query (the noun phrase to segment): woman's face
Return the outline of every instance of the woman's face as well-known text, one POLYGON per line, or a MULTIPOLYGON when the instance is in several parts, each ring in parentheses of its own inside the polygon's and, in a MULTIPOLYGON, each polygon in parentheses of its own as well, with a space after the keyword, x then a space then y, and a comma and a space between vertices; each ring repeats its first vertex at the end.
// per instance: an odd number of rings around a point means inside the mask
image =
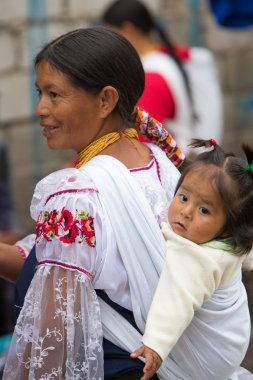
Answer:
POLYGON ((100 127, 98 113, 98 107, 99 101, 98 97, 92 96, 83 90, 76 87, 71 83, 67 76, 57 70, 44 60, 36 66, 36 86, 39 95, 39 99, 35 109, 35 113, 40 119, 40 124, 43 128, 43 135, 46 137, 48 145, 51 149, 72 149, 79 152, 87 146, 91 142, 98 137, 100 127))

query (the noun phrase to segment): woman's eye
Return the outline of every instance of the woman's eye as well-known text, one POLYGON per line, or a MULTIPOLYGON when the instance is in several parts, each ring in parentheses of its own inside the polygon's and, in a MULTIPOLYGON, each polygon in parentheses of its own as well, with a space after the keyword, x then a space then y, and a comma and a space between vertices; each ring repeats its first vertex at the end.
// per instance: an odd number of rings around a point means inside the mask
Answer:
POLYGON ((54 99, 54 98, 58 97, 58 93, 54 92, 51 91, 50 93, 50 97, 54 99))
POLYGON ((200 210, 201 214, 207 215, 208 213, 209 215, 209 210, 207 208, 203 207, 201 207, 200 210))
POLYGON ((36 87, 36 91, 39 97, 41 96, 41 91, 37 88, 36 87))
POLYGON ((184 194, 179 194, 179 198, 181 202, 187 202, 188 199, 186 195, 184 194))

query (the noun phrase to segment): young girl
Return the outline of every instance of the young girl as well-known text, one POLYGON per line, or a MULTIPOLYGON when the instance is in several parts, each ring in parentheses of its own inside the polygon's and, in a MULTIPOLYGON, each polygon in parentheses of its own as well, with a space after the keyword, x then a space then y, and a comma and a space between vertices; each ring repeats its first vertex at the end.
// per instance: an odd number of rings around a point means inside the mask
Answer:
MULTIPOLYGON (((193 140, 192 147, 214 146, 212 150, 200 154, 185 170, 179 180, 174 197, 168 212, 168 223, 162 223, 163 233, 167 242, 167 257, 148 316, 144 335, 142 340, 144 344, 131 355, 133 357, 142 356, 147 359, 142 380, 148 380, 157 370, 168 355, 177 367, 182 369, 182 379, 205 380, 252 379, 253 375, 239 367, 247 350, 250 334, 250 320, 246 295, 241 279, 241 269, 243 262, 247 261, 248 269, 253 269, 251 254, 247 255, 253 247, 253 149, 243 144, 243 149, 248 161, 226 153, 212 140, 193 140), (209 365, 214 357, 216 357, 216 367, 209 365)), ((177 375, 174 379, 181 379, 177 375)))

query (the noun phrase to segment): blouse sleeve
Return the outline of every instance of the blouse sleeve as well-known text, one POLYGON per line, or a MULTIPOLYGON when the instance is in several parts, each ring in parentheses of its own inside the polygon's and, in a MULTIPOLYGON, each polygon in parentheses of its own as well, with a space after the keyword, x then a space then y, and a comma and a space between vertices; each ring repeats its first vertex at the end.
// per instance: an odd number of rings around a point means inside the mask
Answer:
POLYGON ((36 254, 38 262, 44 262, 50 260, 57 264, 57 262, 67 268, 80 268, 90 273, 94 277, 102 264, 106 252, 104 248, 107 237, 107 228, 111 228, 105 220, 104 211, 99 198, 99 193, 90 180, 81 173, 75 169, 67 169, 54 173, 56 177, 47 177, 36 188, 31 207, 31 212, 32 216, 36 221, 36 254))
POLYGON ((127 276, 122 261, 119 255, 113 230, 106 211, 100 199, 100 195, 93 183, 83 171, 71 168, 59 171, 45 178, 36 188, 31 206, 32 217, 37 221, 36 254, 38 261, 53 260, 55 264, 60 263, 66 267, 77 267, 89 272, 94 278, 93 283, 94 289, 103 289, 114 302, 118 302, 123 306, 129 308, 130 304, 125 293, 129 293, 127 276))
POLYGON ((60 379, 71 378, 103 379, 103 369, 102 330, 99 304, 94 288, 94 278, 103 260, 104 251, 100 248, 103 244, 103 214, 97 191, 89 180, 74 170, 69 175, 64 171, 58 175, 50 176, 37 186, 31 206, 32 215, 36 220, 36 254, 38 261, 37 269, 28 291, 16 325, 5 369, 5 378, 51 378, 56 377, 60 379))
POLYGON ((19 249, 20 253, 24 259, 26 259, 35 243, 35 234, 30 234, 28 235, 22 239, 18 240, 15 244, 18 249, 19 249))
POLYGON ((16 324, 4 372, 4 379, 47 379, 51 378, 64 379, 103 379, 103 358, 102 341, 103 337, 98 299, 92 285, 92 277, 80 270, 67 268, 55 265, 44 264, 39 266, 26 295, 23 307, 16 324))
POLYGON ((166 259, 153 300, 148 316, 143 340, 144 344, 157 352, 163 360, 165 359, 172 349, 183 332, 192 320, 194 313, 214 292, 218 287, 230 278, 235 271, 240 266, 242 259, 236 256, 220 250, 209 248, 212 252, 203 252, 204 248, 186 240, 173 233, 166 224, 163 224, 163 231, 167 239, 167 254, 166 259))

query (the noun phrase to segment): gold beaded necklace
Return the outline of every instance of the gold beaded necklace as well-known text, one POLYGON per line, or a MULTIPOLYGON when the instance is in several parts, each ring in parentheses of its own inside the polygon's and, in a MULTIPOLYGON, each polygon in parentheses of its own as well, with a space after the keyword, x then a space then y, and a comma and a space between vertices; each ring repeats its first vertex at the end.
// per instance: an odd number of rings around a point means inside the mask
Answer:
POLYGON ((138 134, 136 130, 133 128, 128 128, 123 131, 115 132, 114 132, 107 134, 94 141, 79 153, 78 157, 78 161, 76 165, 75 164, 76 169, 81 167, 90 160, 107 147, 112 144, 118 140, 122 137, 134 138, 138 139, 138 134))

